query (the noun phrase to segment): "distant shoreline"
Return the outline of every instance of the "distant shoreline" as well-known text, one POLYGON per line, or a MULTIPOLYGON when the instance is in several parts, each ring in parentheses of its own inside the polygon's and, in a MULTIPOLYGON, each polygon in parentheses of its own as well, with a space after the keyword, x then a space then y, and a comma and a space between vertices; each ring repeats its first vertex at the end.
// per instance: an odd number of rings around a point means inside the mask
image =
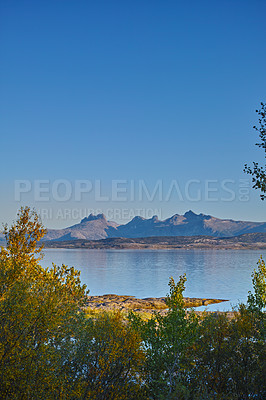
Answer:
POLYGON ((158 250, 173 250, 181 249, 185 250, 194 249, 200 249, 243 250, 266 250, 266 233, 254 233, 231 237, 196 236, 176 236, 156 237, 134 238, 109 238, 97 240, 91 240, 79 239, 63 241, 42 241, 44 248, 79 249, 96 249, 139 250, 143 249, 158 250))

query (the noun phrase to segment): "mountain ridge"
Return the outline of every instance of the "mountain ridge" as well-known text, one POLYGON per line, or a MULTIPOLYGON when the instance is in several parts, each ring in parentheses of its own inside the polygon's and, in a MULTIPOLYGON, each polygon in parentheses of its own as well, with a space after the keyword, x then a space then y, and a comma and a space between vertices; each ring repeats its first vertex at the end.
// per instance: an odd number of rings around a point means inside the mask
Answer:
POLYGON ((160 250, 169 249, 176 250, 180 249, 184 250, 197 249, 228 250, 243 250, 247 249, 266 250, 266 233, 250 233, 231 237, 220 237, 220 238, 209 236, 188 236, 156 237, 134 238, 109 238, 98 240, 84 240, 78 239, 70 241, 47 241, 43 243, 45 248, 56 248, 79 249, 116 249, 120 250, 125 249, 154 249, 162 249, 160 250))
POLYGON ((125 224, 119 224, 115 222, 107 220, 104 214, 95 215, 91 214, 87 217, 83 218, 80 223, 71 226, 63 229, 48 229, 47 233, 43 239, 45 241, 63 241, 80 239, 81 240, 98 240, 110 238, 136 238, 172 236, 195 236, 204 235, 216 237, 232 237, 250 233, 266 233, 266 222, 239 221, 230 219, 220 219, 209 215, 201 214, 196 214, 190 210, 183 215, 176 214, 164 220, 159 220, 157 215, 148 219, 138 216, 134 217, 132 220, 125 224))

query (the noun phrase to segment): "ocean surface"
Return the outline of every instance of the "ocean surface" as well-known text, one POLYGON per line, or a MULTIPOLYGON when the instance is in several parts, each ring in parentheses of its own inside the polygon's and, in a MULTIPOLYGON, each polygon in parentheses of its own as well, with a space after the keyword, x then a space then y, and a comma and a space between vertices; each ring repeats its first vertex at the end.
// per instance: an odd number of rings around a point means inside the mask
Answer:
MULTIPOLYGON (((246 302, 248 291, 252 289, 252 282, 251 273, 257 265, 257 262, 261 254, 266 259, 266 250, 127 250, 96 250, 74 249, 44 249, 44 258, 41 263, 44 267, 50 267, 53 262, 58 265, 64 264, 72 266, 81 271, 81 281, 87 285, 91 295, 111 294, 132 295, 140 298, 165 296, 168 292, 168 283, 171 276, 177 281, 179 276, 185 273, 187 277, 185 296, 191 297, 214 298, 227 299, 227 302, 208 306, 207 310, 229 310, 240 302, 246 302)), ((196 310, 206 309, 201 307, 196 310)))

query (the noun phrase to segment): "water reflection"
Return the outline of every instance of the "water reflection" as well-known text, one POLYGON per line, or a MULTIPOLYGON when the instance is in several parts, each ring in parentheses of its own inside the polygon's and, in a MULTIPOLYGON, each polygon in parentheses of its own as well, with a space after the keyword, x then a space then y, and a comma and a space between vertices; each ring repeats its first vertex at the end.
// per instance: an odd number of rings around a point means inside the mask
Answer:
POLYGON ((165 296, 168 291, 169 276, 173 276, 176 281, 183 272, 187 274, 186 296, 194 297, 217 298, 227 299, 231 302, 207 307, 211 309, 227 310, 231 308, 229 303, 236 304, 240 301, 246 301, 247 292, 252 289, 251 274, 261 254, 259 250, 155 250, 116 250, 44 249, 45 257, 41 264, 48 267, 53 262, 59 265, 64 263, 80 270, 82 282, 86 283, 92 295, 111 293, 133 295, 140 298, 165 296))

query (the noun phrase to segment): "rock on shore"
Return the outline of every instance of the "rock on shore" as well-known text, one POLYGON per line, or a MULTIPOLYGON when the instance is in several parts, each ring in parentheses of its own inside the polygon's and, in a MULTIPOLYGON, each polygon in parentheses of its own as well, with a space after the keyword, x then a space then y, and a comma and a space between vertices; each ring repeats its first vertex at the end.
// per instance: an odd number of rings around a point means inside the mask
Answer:
MULTIPOLYGON (((95 312, 100 311, 106 311, 119 310, 123 312, 133 311, 139 313, 153 313, 151 312, 156 311, 161 314, 165 314, 167 309, 166 298, 164 297, 154 298, 154 297, 139 299, 132 296, 127 296, 111 294, 106 294, 101 296, 88 296, 86 307, 90 310, 95 312)), ((228 300, 217 299, 195 298, 191 298, 185 297, 184 300, 186 308, 204 306, 211 304, 218 303, 228 300)))

